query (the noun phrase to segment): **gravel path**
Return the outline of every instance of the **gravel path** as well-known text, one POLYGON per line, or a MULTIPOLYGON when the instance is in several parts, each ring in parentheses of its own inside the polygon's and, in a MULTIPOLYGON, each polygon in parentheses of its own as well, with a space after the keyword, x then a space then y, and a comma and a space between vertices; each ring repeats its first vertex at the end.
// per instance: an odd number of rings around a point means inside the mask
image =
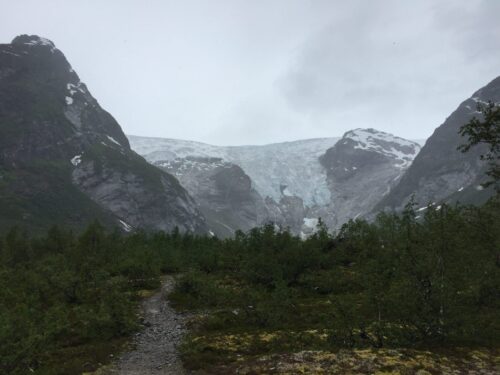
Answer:
POLYGON ((174 278, 166 275, 162 280, 162 286, 160 291, 143 302, 143 309, 145 329, 135 335, 133 342, 133 350, 123 353, 112 366, 107 373, 109 374, 130 375, 164 375, 173 374, 178 375, 187 374, 184 370, 176 349, 185 331, 184 318, 170 306, 167 297, 174 287, 174 278))

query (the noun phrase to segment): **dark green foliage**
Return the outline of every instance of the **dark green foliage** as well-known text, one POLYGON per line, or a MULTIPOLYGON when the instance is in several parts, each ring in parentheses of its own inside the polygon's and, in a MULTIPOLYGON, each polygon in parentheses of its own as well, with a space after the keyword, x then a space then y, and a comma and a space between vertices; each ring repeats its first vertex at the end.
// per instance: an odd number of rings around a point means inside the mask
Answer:
POLYGON ((478 103, 477 109, 482 115, 480 119, 474 117, 466 124, 459 129, 459 135, 468 137, 468 142, 458 147, 463 152, 468 152, 470 148, 479 144, 486 144, 489 149, 485 154, 480 155, 481 159, 489 161, 489 168, 486 174, 492 179, 485 183, 485 187, 496 183, 496 189, 500 190, 500 107, 491 101, 487 104, 478 103))
POLYGON ((94 347, 127 335, 137 327, 135 292, 140 289, 158 287, 160 272, 180 272, 176 289, 170 299, 179 308, 202 312, 203 317, 194 325, 193 335, 187 338, 184 354, 189 363, 203 364, 224 361, 234 357, 234 352, 211 346, 210 338, 242 335, 243 354, 252 355, 274 352, 356 347, 475 346, 497 346, 499 336, 499 292, 500 203, 497 197, 482 207, 429 206, 425 211, 416 212, 411 202, 402 214, 382 214, 372 223, 361 220, 350 221, 333 237, 321 226, 316 234, 304 240, 269 225, 223 240, 173 232, 169 234, 138 232, 125 237, 118 232, 110 233, 95 223, 79 236, 54 227, 44 237, 31 239, 22 231, 13 229, 0 239, 0 371, 23 374, 30 368, 39 369, 54 368, 54 359, 71 362, 76 358, 57 355, 62 349, 94 347), (263 341, 261 335, 271 337, 263 341))
MULTIPOLYGON (((42 238, 31 239, 25 234, 16 229, 11 230, 0 242, 0 373, 25 374, 31 369, 50 367, 52 353, 65 348, 103 342, 127 335, 137 328, 135 291, 141 288, 155 288, 159 283, 158 254, 137 244, 133 237, 125 238, 117 233, 106 233, 99 224, 93 224, 78 238, 71 232, 53 228, 42 238)), ((68 358, 59 357, 59 366, 68 358)))
POLYGON ((402 214, 382 214, 372 223, 361 220, 347 222, 337 236, 329 236, 324 229, 305 241, 282 231, 275 231, 274 226, 265 226, 223 241, 197 238, 180 254, 183 262, 179 269, 185 270, 171 299, 180 308, 203 311, 204 317, 184 346, 186 363, 205 363, 231 360, 233 351, 211 346, 210 336, 216 343, 220 336, 253 335, 255 343, 242 345, 241 354, 256 355, 271 352, 340 348, 371 347, 416 347, 497 346, 500 329, 498 317, 500 306, 498 297, 500 281, 498 250, 500 243, 500 218, 499 201, 497 197, 482 207, 429 206, 426 210, 415 211, 411 202, 402 214), (255 339, 259 334, 280 333, 275 340, 265 341, 255 339), (310 332, 321 332, 328 339, 321 339, 310 332))

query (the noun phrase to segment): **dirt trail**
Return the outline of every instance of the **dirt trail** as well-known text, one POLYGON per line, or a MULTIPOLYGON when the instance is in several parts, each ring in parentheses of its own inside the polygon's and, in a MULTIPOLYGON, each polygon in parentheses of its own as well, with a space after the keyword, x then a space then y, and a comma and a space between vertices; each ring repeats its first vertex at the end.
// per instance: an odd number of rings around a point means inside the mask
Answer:
POLYGON ((133 340, 133 349, 122 354, 105 374, 132 375, 179 375, 186 374, 176 348, 185 332, 184 318, 171 307, 166 297, 172 291, 175 282, 172 276, 165 276, 162 280, 162 286, 159 292, 145 300, 142 304, 145 328, 136 335, 133 340))

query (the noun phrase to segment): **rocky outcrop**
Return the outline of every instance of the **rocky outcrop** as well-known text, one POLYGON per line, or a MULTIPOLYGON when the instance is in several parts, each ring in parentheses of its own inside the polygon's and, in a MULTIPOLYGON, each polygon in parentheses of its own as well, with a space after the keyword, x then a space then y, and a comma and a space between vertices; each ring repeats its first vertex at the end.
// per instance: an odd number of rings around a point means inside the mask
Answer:
POLYGON ((420 146, 416 143, 373 129, 355 129, 344 134, 343 138, 320 158, 321 163, 327 171, 327 180, 331 195, 330 203, 325 206, 317 206, 312 208, 310 215, 322 217, 329 228, 337 228, 349 220, 366 216, 373 208, 390 190, 399 180, 420 150, 420 146))
POLYGON ((61 52, 49 40, 35 36, 24 35, 15 38, 11 44, 0 44, 0 205, 5 209, 0 214, 0 225, 7 226, 17 224, 32 228, 43 228, 53 224, 61 224, 79 228, 95 218, 110 226, 118 226, 127 231, 137 228, 171 230, 176 227, 184 231, 205 232, 205 223, 193 200, 172 176, 152 166, 130 149, 128 140, 114 118, 100 107, 61 52))
POLYGON ((382 210, 386 209, 401 210, 412 196, 422 207, 432 202, 444 202, 481 203, 488 199, 493 193, 493 189, 484 189, 481 185, 485 180, 486 163, 480 160, 480 155, 486 151, 485 145, 471 148, 469 152, 465 153, 460 152, 457 147, 466 142, 458 133, 460 127, 468 122, 474 117, 482 116, 477 109, 477 104, 485 104, 489 101, 500 103, 500 76, 473 94, 470 98, 461 103, 458 107, 433 134, 428 140, 411 166, 391 192, 376 206, 374 210, 382 210))
POLYGON ((201 157, 190 156, 183 158, 176 158, 172 160, 160 160, 152 163, 178 178, 180 182, 194 198, 198 204, 200 210, 206 218, 209 228, 220 237, 232 236, 236 230, 246 231, 264 223, 268 217, 268 212, 263 199, 253 187, 250 179, 239 166, 213 157, 201 157))
POLYGON ((301 197, 285 194, 284 193, 277 203, 272 197, 266 197, 266 206, 268 209, 268 221, 272 222, 284 229, 288 229, 295 234, 300 234, 302 229, 303 222, 308 208, 305 206, 301 197))

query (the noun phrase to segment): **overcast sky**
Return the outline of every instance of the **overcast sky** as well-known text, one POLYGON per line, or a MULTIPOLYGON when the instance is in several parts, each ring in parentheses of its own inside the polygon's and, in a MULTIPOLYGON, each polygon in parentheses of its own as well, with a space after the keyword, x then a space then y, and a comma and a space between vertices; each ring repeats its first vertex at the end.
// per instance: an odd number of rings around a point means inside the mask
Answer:
POLYGON ((343 1, 271 0, 176 0, 88 0, 84 1, 50 0, 0 0, 0 43, 9 43, 17 34, 37 34, 51 39, 65 55, 100 104, 114 116, 127 134, 187 139, 222 145, 261 144, 307 138, 340 136, 350 128, 372 127, 411 139, 427 138, 466 97, 500 74, 500 0, 343 1))

